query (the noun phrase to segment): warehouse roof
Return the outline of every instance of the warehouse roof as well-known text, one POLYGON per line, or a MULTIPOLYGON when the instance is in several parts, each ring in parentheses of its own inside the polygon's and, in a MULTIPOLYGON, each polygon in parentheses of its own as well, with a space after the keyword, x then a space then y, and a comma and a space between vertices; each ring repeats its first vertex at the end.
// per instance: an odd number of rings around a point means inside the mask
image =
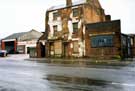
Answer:
POLYGON ((44 34, 33 29, 32 30, 27 32, 15 33, 11 35, 10 35, 3 39, 4 40, 12 39, 16 39, 20 41, 25 41, 33 39, 37 39, 43 35, 44 34))
POLYGON ((9 39, 17 39, 21 36, 22 36, 28 32, 22 32, 20 33, 15 33, 6 37, 5 39, 4 37, 4 40, 9 39))

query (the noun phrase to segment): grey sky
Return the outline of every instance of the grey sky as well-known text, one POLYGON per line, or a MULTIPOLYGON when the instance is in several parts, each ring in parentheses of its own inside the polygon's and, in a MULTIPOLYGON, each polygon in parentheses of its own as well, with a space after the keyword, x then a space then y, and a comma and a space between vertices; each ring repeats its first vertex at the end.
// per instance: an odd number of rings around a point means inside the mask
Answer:
MULTIPOLYGON (((47 9, 52 6, 61 4, 65 3, 65 0, 0 0, 0 38, 2 38, 7 36, 10 34, 17 32, 21 32, 28 31, 32 29, 35 29, 39 31, 44 31, 45 27, 44 29, 45 13, 46 9, 47 9)), ((106 14, 111 14, 113 20, 116 19, 121 19, 122 23, 122 32, 125 33, 135 33, 135 14, 134 10, 135 6, 135 0, 100 0, 101 3, 103 8, 105 9, 106 14)), ((77 0, 73 0, 75 1, 77 0)))

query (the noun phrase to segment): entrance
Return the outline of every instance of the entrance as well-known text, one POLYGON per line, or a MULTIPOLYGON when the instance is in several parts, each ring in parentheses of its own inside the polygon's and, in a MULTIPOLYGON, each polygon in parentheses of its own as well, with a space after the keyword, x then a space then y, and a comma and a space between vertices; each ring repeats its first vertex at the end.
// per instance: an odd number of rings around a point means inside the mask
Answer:
POLYGON ((69 43, 65 42, 63 44, 63 57, 68 57, 68 44, 69 43))
POLYGON ((6 49, 9 54, 14 54, 15 52, 15 48, 16 44, 15 46, 14 41, 8 41, 10 42, 5 42, 5 51, 6 49))

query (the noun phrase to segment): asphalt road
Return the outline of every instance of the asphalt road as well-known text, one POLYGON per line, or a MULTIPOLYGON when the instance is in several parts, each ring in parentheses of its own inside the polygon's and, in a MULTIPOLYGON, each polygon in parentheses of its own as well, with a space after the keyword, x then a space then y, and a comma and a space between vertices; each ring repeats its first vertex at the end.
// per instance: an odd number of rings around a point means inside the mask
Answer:
POLYGON ((28 58, 28 55, 11 55, 8 57, 4 58, 0 58, 0 91, 135 91, 135 63, 125 67, 112 67, 110 68, 106 66, 102 67, 85 67, 81 66, 77 67, 78 66, 73 67, 73 66, 49 64, 45 63, 39 63, 35 61, 32 61, 22 60, 28 58))

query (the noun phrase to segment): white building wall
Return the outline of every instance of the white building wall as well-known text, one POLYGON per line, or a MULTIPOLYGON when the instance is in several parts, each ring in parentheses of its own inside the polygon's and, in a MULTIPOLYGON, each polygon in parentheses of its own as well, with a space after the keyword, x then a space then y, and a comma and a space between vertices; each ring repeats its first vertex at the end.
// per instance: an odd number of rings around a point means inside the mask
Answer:
POLYGON ((25 51, 24 49, 26 55, 27 53, 27 48, 30 47, 36 47, 37 40, 34 40, 30 41, 21 41, 17 43, 17 46, 22 46, 20 45, 24 46, 23 45, 25 46, 25 51))
POLYGON ((68 22, 69 35, 68 39, 71 40, 72 39, 73 29, 72 21, 70 19, 68 22))
POLYGON ((50 27, 50 30, 49 37, 52 38, 54 34, 54 31, 53 26, 57 25, 58 27, 58 31, 62 31, 62 24, 61 17, 58 17, 57 20, 53 20, 53 13, 58 11, 52 11, 54 12, 50 12, 49 15, 49 19, 48 23, 50 27))

